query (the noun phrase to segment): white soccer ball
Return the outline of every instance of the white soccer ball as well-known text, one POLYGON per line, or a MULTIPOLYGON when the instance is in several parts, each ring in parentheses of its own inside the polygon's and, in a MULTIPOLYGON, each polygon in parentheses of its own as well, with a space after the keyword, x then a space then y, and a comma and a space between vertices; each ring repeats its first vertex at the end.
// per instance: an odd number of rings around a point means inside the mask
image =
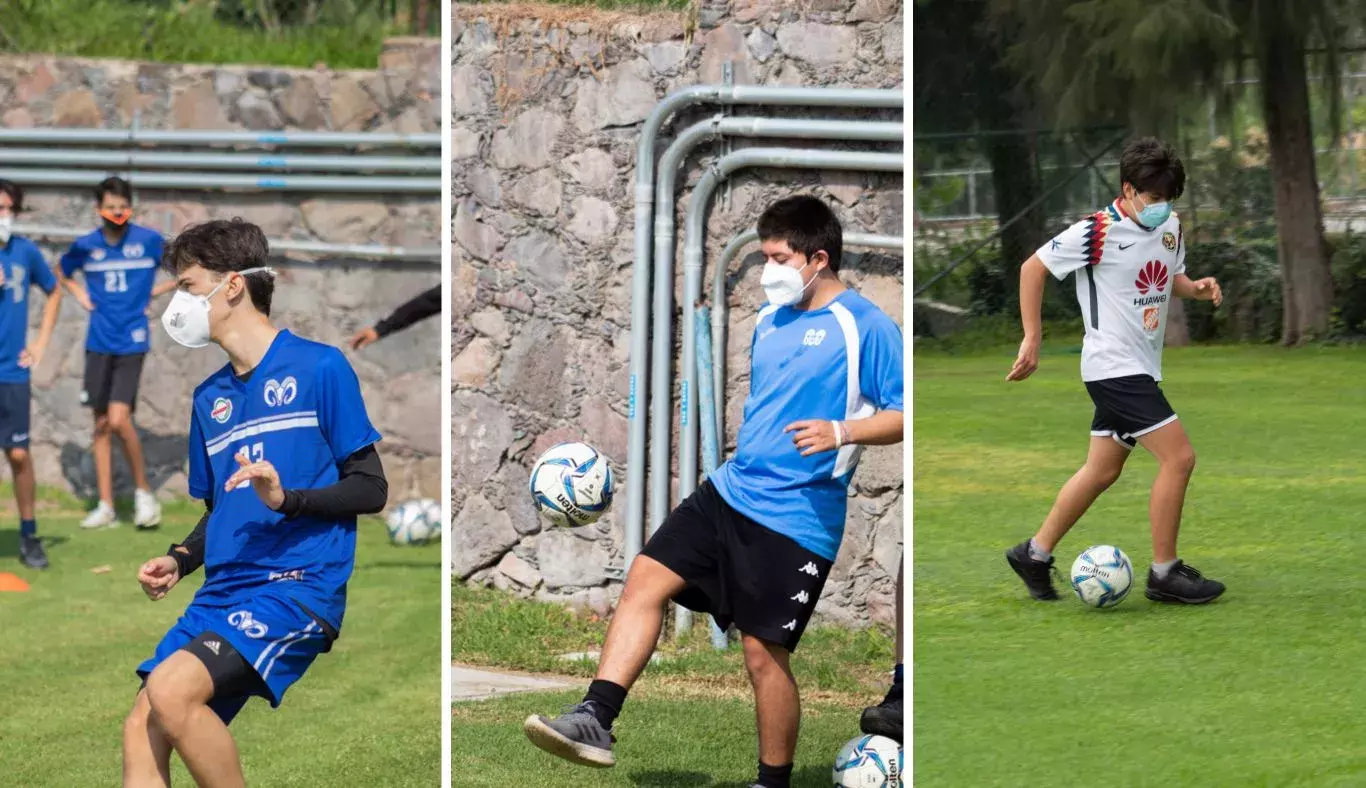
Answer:
POLYGON ((901 745, 890 738, 874 735, 862 735, 847 742, 836 757, 832 776, 834 788, 903 788, 903 753, 901 745))
POLYGON ((580 442, 560 444, 548 450, 537 460, 531 471, 530 489, 536 508, 551 522, 560 526, 580 526, 598 520, 610 505, 613 497, 613 476, 607 459, 592 447, 580 442))
POLYGON ((1128 594, 1133 582, 1133 569, 1129 558, 1118 547, 1104 545, 1090 547, 1079 556, 1072 566, 1070 578, 1073 589, 1085 604, 1098 608, 1106 608, 1119 604, 1128 594))
POLYGON ((440 503, 431 499, 415 499, 404 502, 390 511, 387 520, 389 534, 391 542, 396 545, 418 545, 440 538, 443 528, 440 503))

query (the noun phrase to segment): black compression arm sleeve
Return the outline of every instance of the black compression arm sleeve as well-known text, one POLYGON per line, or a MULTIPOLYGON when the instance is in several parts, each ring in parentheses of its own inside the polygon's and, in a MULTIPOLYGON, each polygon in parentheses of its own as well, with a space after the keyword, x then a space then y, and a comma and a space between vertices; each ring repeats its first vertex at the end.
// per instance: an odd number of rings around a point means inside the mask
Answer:
POLYGON ((183 578, 198 569, 204 563, 206 526, 212 511, 212 500, 205 500, 206 509, 196 526, 181 544, 173 544, 166 553, 175 559, 179 568, 179 576, 183 578))
POLYGON ((377 334, 383 337, 406 328, 420 320, 441 313, 441 285, 420 294, 397 308, 392 314, 378 322, 374 327, 377 334))
POLYGON ((289 517, 348 518, 381 511, 387 502, 388 489, 379 455, 372 444, 354 453, 342 464, 339 481, 327 487, 306 490, 296 489, 286 490, 284 502, 278 511, 289 517))

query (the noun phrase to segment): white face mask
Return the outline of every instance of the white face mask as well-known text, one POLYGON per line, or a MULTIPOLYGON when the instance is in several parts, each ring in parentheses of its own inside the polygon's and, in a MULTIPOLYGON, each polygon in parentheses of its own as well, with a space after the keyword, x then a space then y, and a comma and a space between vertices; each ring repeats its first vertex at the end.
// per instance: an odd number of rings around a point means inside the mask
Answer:
POLYGON ((0 245, 4 245, 8 243, 12 235, 13 216, 8 215, 0 217, 0 245))
POLYGON ((814 276, 810 282, 804 282, 801 273, 809 264, 809 260, 801 269, 794 269, 786 265, 770 262, 766 263, 761 278, 761 285, 770 304, 780 306, 787 306, 799 302, 806 289, 815 281, 814 276))
MULTIPOLYGON (((228 276, 206 295, 197 296, 178 288, 162 317, 162 324, 168 335, 180 345, 190 348, 202 348, 211 341, 209 316, 211 299, 232 278, 228 276)), ((273 269, 266 267, 257 267, 235 272, 243 276, 258 272, 264 272, 273 275, 273 269)))

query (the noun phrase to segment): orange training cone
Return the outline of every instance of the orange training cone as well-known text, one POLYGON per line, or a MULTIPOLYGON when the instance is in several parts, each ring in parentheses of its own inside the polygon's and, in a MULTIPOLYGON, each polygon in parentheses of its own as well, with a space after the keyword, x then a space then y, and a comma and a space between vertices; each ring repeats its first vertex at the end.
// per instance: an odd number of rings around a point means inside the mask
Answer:
POLYGON ((0 572, 0 592, 27 592, 30 588, 29 584, 21 578, 14 574, 10 573, 0 572))

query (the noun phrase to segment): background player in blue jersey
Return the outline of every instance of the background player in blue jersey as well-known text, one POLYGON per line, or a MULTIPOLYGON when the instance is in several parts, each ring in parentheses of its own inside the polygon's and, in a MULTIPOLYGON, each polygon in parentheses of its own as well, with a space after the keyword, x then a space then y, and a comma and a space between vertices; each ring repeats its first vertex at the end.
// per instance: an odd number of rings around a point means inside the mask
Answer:
POLYGON ((357 377, 340 350, 276 329, 269 317, 274 284, 265 236, 255 225, 237 220, 208 222, 185 230, 167 249, 165 266, 176 274, 178 289, 161 322, 177 343, 196 349, 215 342, 230 360, 195 390, 189 432, 189 490, 206 504, 206 513, 187 540, 140 567, 139 579, 149 597, 159 600, 182 578, 203 564, 206 580, 182 615, 137 672, 146 681, 124 726, 124 785, 169 785, 169 753, 176 750, 200 786, 243 786, 238 750, 226 726, 253 694, 278 707, 284 693, 339 636, 354 559, 357 515, 381 511, 387 500, 387 484, 374 444, 381 438, 368 419, 357 377))
POLYGON ((33 463, 29 452, 31 399, 29 370, 40 362, 51 338, 59 310, 61 294, 55 276, 36 246, 28 239, 11 234, 14 218, 23 208, 22 188, 12 182, 0 179, 0 443, 10 464, 20 519, 19 555, 22 562, 31 568, 42 569, 48 567, 48 560, 36 533, 35 505, 36 479, 33 463), (37 341, 30 346, 27 342, 28 318, 28 295, 31 285, 40 288, 47 296, 37 341))
POLYGON ((841 261, 842 227, 830 208, 816 198, 801 195, 774 203, 761 216, 757 227, 767 261, 761 281, 769 302, 759 313, 751 346, 751 385, 735 455, 674 510, 633 563, 607 635, 597 673, 581 703, 555 720, 533 714, 523 728, 536 746, 582 765, 613 766, 611 726, 656 645, 668 600, 714 616, 722 628, 733 623, 742 634, 745 661, 756 699, 759 740, 758 786, 784 788, 790 784, 800 716, 799 693, 788 662, 815 607, 842 540, 849 484, 863 446, 900 443, 903 432, 903 338, 897 325, 868 300, 844 286, 837 276, 841 261))
POLYGON ((164 242, 159 232, 131 223, 133 191, 126 181, 112 176, 99 184, 94 191, 101 228, 75 241, 61 259, 62 283, 91 314, 87 342, 83 401, 94 413, 93 453, 99 502, 81 524, 85 529, 114 525, 112 466, 112 435, 120 437, 134 482, 134 524, 140 528, 153 528, 160 522, 160 507, 147 482, 142 447, 132 420, 142 367, 149 345, 147 311, 151 299, 175 288, 173 280, 154 284, 164 242), (84 272, 84 285, 72 278, 77 271, 84 272))

